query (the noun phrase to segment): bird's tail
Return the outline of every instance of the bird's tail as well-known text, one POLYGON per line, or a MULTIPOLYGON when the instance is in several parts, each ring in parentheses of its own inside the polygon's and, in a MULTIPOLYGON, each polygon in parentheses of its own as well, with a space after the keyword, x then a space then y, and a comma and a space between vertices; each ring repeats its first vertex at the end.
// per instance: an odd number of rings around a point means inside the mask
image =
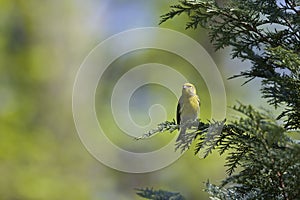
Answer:
POLYGON ((187 140, 186 139, 186 132, 187 128, 185 127, 181 127, 180 130, 179 134, 176 140, 176 142, 183 141, 187 140))

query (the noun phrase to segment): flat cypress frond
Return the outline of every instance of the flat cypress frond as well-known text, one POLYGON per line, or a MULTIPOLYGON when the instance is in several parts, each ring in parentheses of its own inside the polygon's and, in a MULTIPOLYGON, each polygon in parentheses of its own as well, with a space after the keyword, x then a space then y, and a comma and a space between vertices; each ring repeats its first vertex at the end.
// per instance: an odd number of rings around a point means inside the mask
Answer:
POLYGON ((155 190, 152 188, 142 188, 140 189, 136 189, 136 194, 146 199, 155 200, 184 200, 184 198, 180 193, 176 192, 172 192, 164 190, 155 190))

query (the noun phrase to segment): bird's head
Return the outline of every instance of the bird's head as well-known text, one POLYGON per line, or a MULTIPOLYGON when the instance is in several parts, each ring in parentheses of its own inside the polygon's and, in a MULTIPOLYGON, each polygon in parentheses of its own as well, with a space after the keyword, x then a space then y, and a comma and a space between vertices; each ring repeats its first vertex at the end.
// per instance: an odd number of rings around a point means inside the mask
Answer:
POLYGON ((183 95, 192 96, 196 95, 196 89, 194 85, 190 83, 186 83, 183 85, 182 92, 183 95))

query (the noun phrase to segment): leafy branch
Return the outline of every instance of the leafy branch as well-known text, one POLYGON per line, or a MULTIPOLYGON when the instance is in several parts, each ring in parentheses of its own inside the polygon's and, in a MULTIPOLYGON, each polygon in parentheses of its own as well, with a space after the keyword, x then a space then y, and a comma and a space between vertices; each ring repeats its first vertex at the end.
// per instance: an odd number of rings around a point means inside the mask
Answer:
POLYGON ((155 134, 163 132, 168 131, 171 133, 174 131, 179 129, 179 124, 178 126, 173 118, 173 121, 169 122, 170 121, 161 122, 163 123, 158 124, 157 128, 153 129, 149 131, 145 134, 139 137, 136 137, 135 140, 137 140, 149 138, 155 135, 155 134))
POLYGON ((173 5, 168 13, 161 16, 161 24, 181 14, 185 14, 189 17, 190 21, 186 23, 186 28, 192 28, 196 29, 199 25, 209 30, 209 37, 217 50, 228 46, 232 46, 232 58, 237 58, 250 61, 253 65, 250 70, 242 71, 239 75, 234 75, 230 78, 245 77, 247 79, 246 83, 256 78, 262 79, 262 97, 268 99, 269 103, 276 107, 285 106, 284 111, 277 117, 285 119, 285 128, 292 129, 300 129, 300 123, 299 97, 300 89, 300 71, 299 67, 300 59, 300 8, 299 10, 300 2, 295 0, 288 0, 284 3, 275 1, 237 0, 226 1, 227 3, 220 5, 213 0, 197 1, 181 1, 177 5, 173 5))
MULTIPOLYGON (((275 118, 268 112, 259 111, 251 106, 246 106, 242 104, 232 107, 237 116, 236 120, 205 123, 198 121, 198 125, 189 125, 191 129, 184 139, 179 139, 174 149, 183 151, 191 147, 191 143, 195 142, 195 153, 204 152, 204 157, 208 156, 213 150, 225 155, 228 177, 223 180, 221 185, 217 186, 208 182, 206 184, 206 191, 210 194, 212 199, 281 199, 286 200, 299 199, 300 195, 300 142, 292 137, 299 137, 300 131, 300 19, 300 0, 292 0, 277 1, 269 0, 230 0, 219 2, 212 0, 196 0, 192 1, 180 0, 178 4, 172 6, 169 12, 161 16, 161 24, 179 15, 186 14, 190 20, 186 23, 186 27, 195 29, 200 26, 209 30, 209 36, 216 50, 231 46, 232 57, 250 61, 252 65, 250 69, 242 70, 239 74, 233 75, 230 79, 240 77, 246 78, 245 84, 256 78, 261 79, 261 88, 262 98, 267 99, 268 103, 276 109, 281 106, 284 110, 275 118), (236 173, 236 167, 240 167, 241 171, 236 173)), ((161 124, 160 131, 169 130, 167 124, 161 124)))
POLYGON ((145 198, 153 200, 184 200, 184 197, 179 193, 175 192, 171 192, 163 190, 155 190, 152 188, 144 188, 142 189, 136 189, 137 191, 137 195, 138 195, 145 198))
MULTIPOLYGON (((247 195, 257 195, 262 198, 272 198, 269 193, 276 188, 277 196, 288 196, 292 197, 300 195, 296 188, 297 184, 292 186, 286 187, 286 183, 290 180, 300 184, 300 181, 295 176, 289 174, 295 174, 295 169, 300 176, 300 146, 298 142, 287 136, 285 128, 269 113, 256 111, 253 107, 240 104, 231 108, 237 112, 238 119, 227 123, 224 121, 204 123, 199 121, 196 130, 194 124, 189 124, 192 131, 187 133, 189 140, 179 140, 176 145, 175 150, 181 149, 182 152, 190 147, 192 142, 196 142, 195 149, 195 155, 204 150, 204 157, 207 157, 213 150, 217 150, 221 156, 226 153, 226 164, 228 176, 223 182, 221 188, 211 185, 206 189, 211 192, 218 190, 228 192, 221 199, 229 199, 227 195, 232 196, 235 191, 235 199, 245 196, 243 191, 247 191, 247 195), (261 189, 258 189, 260 185, 266 178, 273 183, 261 189), (240 166, 243 170, 239 173, 234 175, 235 169, 240 166), (287 152, 289 156, 285 160, 282 159, 287 152), (228 185, 227 189, 220 189, 228 185), (240 186, 232 185, 234 183, 240 186)), ((172 132, 175 130, 169 128, 175 126, 174 122, 165 122, 159 124, 159 128, 153 130, 167 131, 172 132)), ((294 134, 300 134, 300 131, 295 131, 294 134)))

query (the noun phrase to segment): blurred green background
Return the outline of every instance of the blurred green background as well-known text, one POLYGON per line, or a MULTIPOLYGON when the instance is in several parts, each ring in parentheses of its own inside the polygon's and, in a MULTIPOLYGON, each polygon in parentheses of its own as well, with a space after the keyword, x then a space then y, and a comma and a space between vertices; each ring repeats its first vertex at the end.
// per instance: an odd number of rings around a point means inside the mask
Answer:
MULTIPOLYGON (((0 7, 0 142, 0 199, 91 199, 95 200, 118 199, 141 199, 135 195, 134 188, 151 187, 181 192, 187 199, 208 199, 208 195, 203 190, 205 181, 217 183, 225 176, 224 159, 216 154, 205 159, 194 156, 192 150, 187 151, 178 161, 163 169, 151 173, 139 174, 129 174, 110 169, 93 158, 81 143, 76 131, 72 116, 72 89, 77 70, 85 57, 95 45, 114 34, 128 29, 149 26, 158 26, 159 16, 167 12, 173 2, 164 0, 142 0, 138 1, 128 0, 78 0, 72 1, 60 0, 44 1, 0 0, 0 7)), ((242 63, 238 60, 230 61, 229 49, 215 53, 204 29, 184 30, 187 18, 183 16, 160 26, 182 32, 197 40, 211 55, 222 73, 226 89, 228 105, 233 105, 237 99, 245 103, 264 104, 259 99, 257 85, 260 81, 255 81, 245 86, 240 87, 244 80, 239 79, 228 81, 227 78, 245 68, 249 67, 249 63, 242 63)), ((181 71, 201 90, 205 91, 205 86, 189 67, 180 67, 183 62, 161 52, 145 51, 139 54, 126 56, 114 62, 104 77, 106 89, 111 88, 120 74, 137 64, 152 62, 162 62, 181 71)), ((142 95, 155 96, 155 94, 164 94, 160 100, 167 104, 168 120, 172 120, 175 116, 176 99, 163 88, 155 86, 149 88, 145 86, 145 90, 137 91, 142 95)), ((96 97, 98 116, 110 116, 111 112, 105 91, 99 87, 96 97)), ((114 133, 110 137, 117 143, 125 146, 129 139, 122 136, 122 132, 117 128, 112 119, 108 118, 105 124, 106 129, 114 133)), ((159 141, 168 141, 175 136, 168 134, 154 136, 159 141)), ((209 108, 204 108, 200 118, 209 119, 209 108)), ((141 109, 136 109, 144 112, 136 113, 147 121, 148 113, 141 109)), ((205 103, 209 103, 209 94, 199 94, 205 103)), ((133 100, 131 108, 143 105, 133 100)), ((231 118, 231 111, 228 109, 228 117, 231 118)))

